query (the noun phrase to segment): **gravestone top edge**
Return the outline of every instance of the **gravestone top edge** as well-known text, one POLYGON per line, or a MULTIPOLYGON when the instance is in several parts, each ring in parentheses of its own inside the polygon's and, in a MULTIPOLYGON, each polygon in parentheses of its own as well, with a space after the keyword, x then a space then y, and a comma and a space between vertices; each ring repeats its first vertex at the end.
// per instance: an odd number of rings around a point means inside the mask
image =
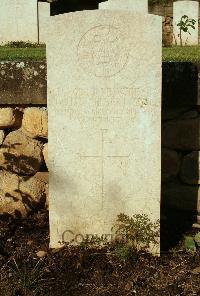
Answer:
POLYGON ((51 20, 53 20, 70 17, 73 16, 79 16, 86 14, 90 15, 95 14, 102 14, 106 13, 107 14, 111 14, 115 13, 120 15, 121 14, 132 15, 136 15, 140 16, 144 18, 151 19, 157 19, 162 21, 162 16, 151 14, 144 14, 143 12, 139 12, 126 10, 108 9, 100 9, 102 10, 96 9, 98 10, 87 10, 72 12, 65 13, 57 15, 51 16, 51 20))
POLYGON ((186 6, 187 4, 191 4, 194 5, 199 6, 199 1, 183 0, 185 1, 177 1, 173 2, 173 6, 177 6, 181 5, 186 6))

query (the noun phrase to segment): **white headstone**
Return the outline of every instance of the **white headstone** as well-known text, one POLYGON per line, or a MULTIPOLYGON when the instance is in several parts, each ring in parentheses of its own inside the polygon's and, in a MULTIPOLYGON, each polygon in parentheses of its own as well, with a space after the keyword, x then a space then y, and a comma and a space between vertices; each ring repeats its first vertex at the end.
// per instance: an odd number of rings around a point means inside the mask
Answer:
POLYGON ((198 45, 198 26, 199 6, 199 2, 195 1, 187 1, 183 0, 185 1, 177 1, 173 3, 173 26, 174 40, 174 44, 180 45, 180 31, 178 26, 177 25, 180 21, 183 15, 184 16, 185 15, 189 17, 189 19, 193 19, 196 21, 195 28, 196 29, 189 28, 189 30, 190 34, 182 31, 182 39, 183 45, 198 45))
POLYGON ((109 1, 99 3, 99 9, 105 9, 122 10, 128 10, 138 12, 143 12, 148 13, 148 0, 107 0, 109 1))
POLYGON ((160 154, 161 144, 161 60, 162 52, 161 43, 162 37, 161 20, 160 16, 144 15, 130 12, 98 10, 72 13, 51 17, 50 35, 47 44, 48 84, 49 138, 50 202, 50 247, 59 247, 64 238, 65 243, 68 238, 67 234, 109 234, 118 214, 123 213, 131 216, 135 213, 146 213, 151 219, 156 220, 160 217, 160 169, 161 158, 160 154))
POLYGON ((47 30, 49 29, 50 10, 50 3, 43 2, 39 2, 38 4, 39 22, 39 42, 41 43, 45 43, 46 41, 47 30))
POLYGON ((0 43, 6 43, 11 41, 38 42, 37 16, 37 0, 1 0, 0 15, 0 43))

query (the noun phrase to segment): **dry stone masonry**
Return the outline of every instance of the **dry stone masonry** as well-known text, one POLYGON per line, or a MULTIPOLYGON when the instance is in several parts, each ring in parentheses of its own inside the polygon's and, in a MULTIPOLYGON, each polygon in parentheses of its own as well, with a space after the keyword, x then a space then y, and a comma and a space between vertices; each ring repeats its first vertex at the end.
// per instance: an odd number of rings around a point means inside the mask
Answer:
POLYGON ((46 61, 10 61, 12 62, 4 61, 0 61, 0 104, 11 105, 19 105, 17 104, 32 105, 34 104, 39 105, 43 105, 47 104, 47 88, 46 65, 46 61))
POLYGON ((17 218, 25 217, 31 212, 46 202, 46 197, 48 194, 48 174, 43 154, 43 149, 47 150, 47 112, 46 108, 38 108, 34 107, 30 108, 20 107, 13 108, 9 107, 1 107, 0 110, 0 216, 9 216, 17 218))

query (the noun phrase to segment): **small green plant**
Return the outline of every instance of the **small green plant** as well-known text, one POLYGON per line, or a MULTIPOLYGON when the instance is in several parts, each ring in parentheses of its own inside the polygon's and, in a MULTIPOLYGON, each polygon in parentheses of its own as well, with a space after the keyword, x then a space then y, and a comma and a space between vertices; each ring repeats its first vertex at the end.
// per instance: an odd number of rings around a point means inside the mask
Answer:
POLYGON ((123 246, 117 246, 115 250, 115 254, 119 259, 123 261, 127 261, 132 258, 132 257, 134 253, 134 249, 130 246, 126 245, 128 246, 124 245, 126 246, 121 245, 123 246))
POLYGON ((196 252, 198 248, 199 250, 200 246, 200 233, 199 231, 196 235, 192 236, 185 236, 185 240, 184 242, 186 251, 191 252, 196 252))
MULTIPOLYGON (((176 25, 179 27, 179 31, 180 45, 183 46, 183 41, 182 34, 183 32, 187 33, 191 35, 190 31, 188 30, 193 29, 195 29, 196 20, 192 19, 188 19, 190 18, 186 15, 183 15, 181 18, 180 22, 176 25)), ((185 43, 184 45, 186 45, 187 41, 187 39, 185 43)))
POLYGON ((131 217, 124 214, 118 215, 116 224, 113 228, 116 237, 122 239, 121 244, 122 248, 121 251, 118 249, 117 253, 122 255, 129 256, 130 248, 134 251, 142 250, 149 251, 151 247, 158 245, 158 241, 160 233, 159 221, 155 222, 152 222, 149 217, 145 214, 136 214, 131 217), (129 248, 124 248, 124 246, 129 248))
POLYGON ((23 265, 21 266, 17 263, 15 259, 13 259, 13 260, 10 264, 10 268, 17 280, 16 283, 16 289, 22 292, 24 296, 28 296, 32 295, 35 296, 40 295, 39 293, 41 292, 40 285, 43 280, 43 273, 42 264, 43 264, 42 260, 39 260, 36 264, 31 270, 27 267, 25 263, 21 264, 23 265))

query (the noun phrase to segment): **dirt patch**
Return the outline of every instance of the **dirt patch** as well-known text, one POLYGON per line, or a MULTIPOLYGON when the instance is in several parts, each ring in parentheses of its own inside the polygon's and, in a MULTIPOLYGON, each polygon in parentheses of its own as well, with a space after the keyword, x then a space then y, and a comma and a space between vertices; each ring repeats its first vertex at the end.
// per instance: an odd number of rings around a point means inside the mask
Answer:
POLYGON ((48 212, 41 211, 40 213, 31 216, 24 220, 6 222, 1 220, 0 225, 0 295, 5 296, 30 296, 34 295, 49 296, 59 296, 63 295, 70 296, 95 295, 108 296, 121 296, 136 295, 141 296, 170 295, 186 295, 184 296, 200 295, 200 287, 199 280, 200 268, 200 253, 199 251, 194 254, 185 252, 182 248, 180 243, 174 250, 163 253, 159 259, 147 254, 142 253, 134 254, 126 261, 122 260, 117 256, 114 248, 101 248, 97 249, 77 248, 65 248, 56 253, 48 249, 49 237, 48 212), (45 255, 42 259, 38 259, 37 252, 42 250, 45 255))

